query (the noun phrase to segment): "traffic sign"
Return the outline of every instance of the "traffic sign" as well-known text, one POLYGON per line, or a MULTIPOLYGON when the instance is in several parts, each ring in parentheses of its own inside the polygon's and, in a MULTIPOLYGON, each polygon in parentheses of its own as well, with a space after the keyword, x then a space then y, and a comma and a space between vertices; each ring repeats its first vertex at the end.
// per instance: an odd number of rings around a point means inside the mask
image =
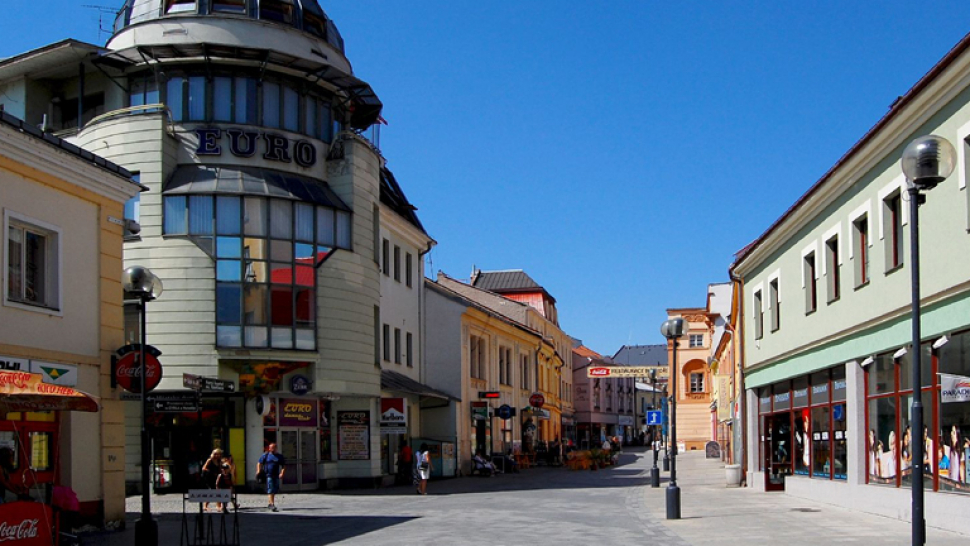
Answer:
POLYGON ((155 413, 170 413, 195 412, 199 411, 198 395, 194 392, 172 392, 170 393, 155 393, 148 395, 148 402, 155 413))
POLYGON ((536 392, 530 396, 529 401, 530 405, 536 408, 541 408, 544 404, 545 400, 544 396, 540 393, 536 392))
POLYGON ((515 409, 507 404, 504 404, 495 410, 495 415, 501 419, 506 420, 510 419, 515 413, 515 409))
POLYGON ((648 411, 646 414, 646 425, 662 425, 662 412, 658 410, 653 411, 648 411))
POLYGON ((195 390, 202 390, 233 393, 231 392, 235 392, 235 382, 185 373, 183 375, 183 383, 184 387, 195 390))

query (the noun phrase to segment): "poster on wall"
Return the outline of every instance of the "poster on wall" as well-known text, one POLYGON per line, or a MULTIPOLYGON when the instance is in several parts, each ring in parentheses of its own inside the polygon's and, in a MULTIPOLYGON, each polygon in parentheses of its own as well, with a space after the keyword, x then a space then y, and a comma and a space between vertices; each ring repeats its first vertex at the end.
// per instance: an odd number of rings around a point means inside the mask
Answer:
POLYGON ((369 421, 369 411, 337 411, 338 427, 338 460, 370 460, 369 421))
POLYGON ((406 399, 402 398, 381 398, 380 431, 382 435, 391 434, 405 434, 407 422, 407 406, 406 399))

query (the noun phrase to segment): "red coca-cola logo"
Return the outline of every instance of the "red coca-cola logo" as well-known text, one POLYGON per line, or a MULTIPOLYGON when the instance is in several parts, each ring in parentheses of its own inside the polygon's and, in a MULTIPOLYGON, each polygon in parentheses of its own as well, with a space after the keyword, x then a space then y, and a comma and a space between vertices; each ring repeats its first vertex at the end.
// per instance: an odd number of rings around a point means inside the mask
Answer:
POLYGON ((609 368, 590 368, 589 371, 589 376, 594 377, 598 377, 609 376, 611 372, 609 368))
MULTIPOLYGON (((140 355, 139 350, 125 354, 116 363, 115 375, 117 383, 126 390, 133 393, 141 393, 141 367, 139 363, 140 355)), ((162 377, 162 367, 157 357, 146 351, 146 371, 145 380, 146 392, 150 392, 158 386, 162 377)))
POLYGON ((26 387, 30 380, 32 374, 24 372, 4 372, 0 374, 0 387, 11 385, 17 388, 22 389, 26 387))
POLYGON ((536 408, 541 408, 544 404, 545 400, 544 396, 540 393, 535 393, 530 396, 529 401, 530 405, 536 408))
POLYGON ((52 541, 51 529, 49 522, 53 521, 50 506, 40 503, 19 501, 3 504, 0 513, 0 544, 14 544, 18 546, 50 545, 52 541))

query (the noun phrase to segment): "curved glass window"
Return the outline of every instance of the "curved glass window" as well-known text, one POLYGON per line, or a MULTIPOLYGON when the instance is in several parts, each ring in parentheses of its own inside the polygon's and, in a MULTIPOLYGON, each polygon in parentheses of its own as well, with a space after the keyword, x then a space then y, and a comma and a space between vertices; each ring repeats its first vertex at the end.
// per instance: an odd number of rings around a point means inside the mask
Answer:
POLYGON ((215 260, 217 341, 218 347, 233 347, 316 350, 316 270, 335 248, 350 248, 350 213, 285 199, 232 195, 170 195, 164 197, 164 235, 188 235, 215 260))
POLYGON ((246 15, 246 0, 215 0, 212 5, 212 11, 214 12, 233 13, 246 15))
POLYGON ((275 21, 287 24, 293 24, 294 20, 295 8, 293 4, 293 0, 259 0, 259 18, 269 20, 275 21))

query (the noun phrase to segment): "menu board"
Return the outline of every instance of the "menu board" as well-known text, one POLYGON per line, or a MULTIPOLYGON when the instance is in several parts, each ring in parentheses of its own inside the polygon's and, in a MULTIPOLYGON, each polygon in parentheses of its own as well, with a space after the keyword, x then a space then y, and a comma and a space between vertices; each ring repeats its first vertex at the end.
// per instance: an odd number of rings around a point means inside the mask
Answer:
POLYGON ((338 460, 370 460, 369 421, 370 411, 337 411, 338 431, 338 460))

